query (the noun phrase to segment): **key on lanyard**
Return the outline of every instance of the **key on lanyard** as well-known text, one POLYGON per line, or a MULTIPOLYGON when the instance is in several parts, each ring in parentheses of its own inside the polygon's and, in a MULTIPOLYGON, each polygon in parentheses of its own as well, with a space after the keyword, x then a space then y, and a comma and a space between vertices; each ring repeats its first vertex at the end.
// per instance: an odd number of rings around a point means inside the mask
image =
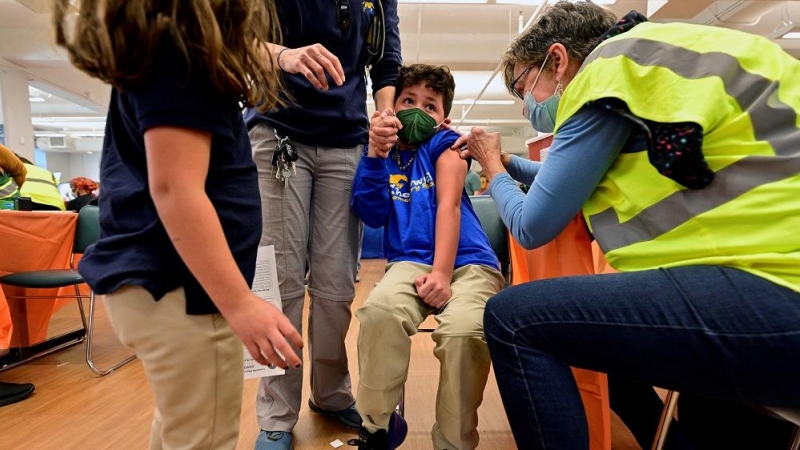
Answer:
POLYGON ((294 162, 298 159, 298 154, 288 137, 280 137, 275 130, 275 136, 278 141, 273 154, 272 164, 276 167, 276 178, 280 181, 284 181, 285 187, 288 187, 288 180, 296 170, 294 162))

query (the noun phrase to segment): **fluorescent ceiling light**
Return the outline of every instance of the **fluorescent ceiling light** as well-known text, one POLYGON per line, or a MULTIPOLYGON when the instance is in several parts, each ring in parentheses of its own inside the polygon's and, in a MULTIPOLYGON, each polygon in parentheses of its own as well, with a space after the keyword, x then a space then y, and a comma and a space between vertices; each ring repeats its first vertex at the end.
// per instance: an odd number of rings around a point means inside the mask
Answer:
POLYGON ((421 3, 430 4, 453 4, 458 3, 467 4, 465 3, 474 4, 485 4, 487 0, 397 0, 401 3, 412 3, 423 4, 421 3))
POLYGON ((473 102, 477 105, 511 105, 515 104, 515 100, 479 100, 475 102, 471 99, 463 99, 459 100, 454 100, 453 103, 455 105, 469 105, 473 104, 473 102))
MULTIPOLYGON (((479 100, 474 104, 479 105, 514 105, 516 102, 513 100, 479 100)), ((453 101, 452 105, 472 105, 474 101, 473 99, 458 99, 453 101)), ((374 105, 374 99, 368 99, 366 104, 374 105)))
POLYGON ((793 32, 789 32, 782 36, 781 39, 800 39, 800 31, 791 31, 793 32))
MULTIPOLYGON (((541 0, 495 0, 495 4, 505 4, 528 5, 539 5, 544 2, 541 0)), ((617 0, 593 0, 594 3, 599 4, 606 4, 604 5, 614 4, 617 0)))
POLYGON ((45 102, 45 99, 40 97, 29 97, 29 101, 32 102, 45 102))

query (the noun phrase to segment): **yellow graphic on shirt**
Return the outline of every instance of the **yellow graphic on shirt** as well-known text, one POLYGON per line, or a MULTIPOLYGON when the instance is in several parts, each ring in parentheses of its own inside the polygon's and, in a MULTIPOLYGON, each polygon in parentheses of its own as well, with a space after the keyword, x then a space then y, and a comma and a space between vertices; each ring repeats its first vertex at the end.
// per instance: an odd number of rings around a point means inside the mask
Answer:
POLYGON ((411 192, 415 192, 421 189, 429 189, 435 186, 433 179, 429 172, 425 172, 423 176, 418 179, 413 180, 409 180, 407 176, 403 174, 390 174, 389 187, 391 199, 406 202, 410 201, 411 192))
POLYGON ((389 182, 390 186, 395 187, 395 186, 399 189, 400 189, 404 186, 403 182, 408 183, 408 178, 406 175, 402 174, 392 174, 394 175, 390 175, 390 179, 389 182))
POLYGON ((372 1, 363 1, 362 3, 364 11, 374 11, 374 5, 372 1))

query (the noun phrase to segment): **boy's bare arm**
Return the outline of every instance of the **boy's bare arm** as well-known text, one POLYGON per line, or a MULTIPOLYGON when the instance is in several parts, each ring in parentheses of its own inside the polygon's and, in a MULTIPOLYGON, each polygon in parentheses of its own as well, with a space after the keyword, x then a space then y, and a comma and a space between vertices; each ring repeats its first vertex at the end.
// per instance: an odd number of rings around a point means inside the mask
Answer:
POLYGON ((436 192, 437 210, 433 268, 431 273, 418 277, 415 283, 419 295, 425 303, 436 309, 442 308, 451 297, 451 284, 460 233, 461 209, 461 198, 467 169, 466 165, 455 152, 445 151, 436 162, 436 192))
POLYGON ((147 130, 144 134, 150 192, 160 219, 179 255, 256 360, 263 364, 273 364, 283 367, 300 365, 300 359, 288 344, 287 339, 297 346, 302 347, 302 338, 284 315, 269 303, 252 294, 232 255, 216 212, 204 189, 210 160, 211 133, 173 127, 158 127, 147 130), (284 356, 284 361, 276 350, 284 356))

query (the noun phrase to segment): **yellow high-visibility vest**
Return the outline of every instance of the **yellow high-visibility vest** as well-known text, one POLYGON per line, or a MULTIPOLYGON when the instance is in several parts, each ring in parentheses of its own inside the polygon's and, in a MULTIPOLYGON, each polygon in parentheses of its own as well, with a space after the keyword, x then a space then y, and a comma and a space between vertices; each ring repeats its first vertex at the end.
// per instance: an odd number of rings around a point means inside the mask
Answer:
POLYGON ((557 114, 556 130, 587 103, 606 98, 623 100, 634 117, 661 123, 695 122, 703 128, 702 152, 716 177, 705 189, 691 190, 662 175, 650 164, 646 150, 620 154, 584 206, 585 219, 611 265, 622 272, 691 265, 722 265, 738 268, 800 292, 800 88, 800 62, 765 38, 727 29, 679 23, 663 24, 644 23, 601 44, 591 53, 564 92, 557 114))
POLYGON ((56 207, 63 211, 65 208, 65 203, 59 192, 57 185, 51 172, 43 168, 29 164, 25 164, 27 171, 26 181, 20 190, 20 195, 24 197, 30 197, 34 203, 49 205, 56 207))
POLYGON ((12 200, 20 196, 18 186, 14 179, 7 173, 0 173, 0 200, 12 200))

